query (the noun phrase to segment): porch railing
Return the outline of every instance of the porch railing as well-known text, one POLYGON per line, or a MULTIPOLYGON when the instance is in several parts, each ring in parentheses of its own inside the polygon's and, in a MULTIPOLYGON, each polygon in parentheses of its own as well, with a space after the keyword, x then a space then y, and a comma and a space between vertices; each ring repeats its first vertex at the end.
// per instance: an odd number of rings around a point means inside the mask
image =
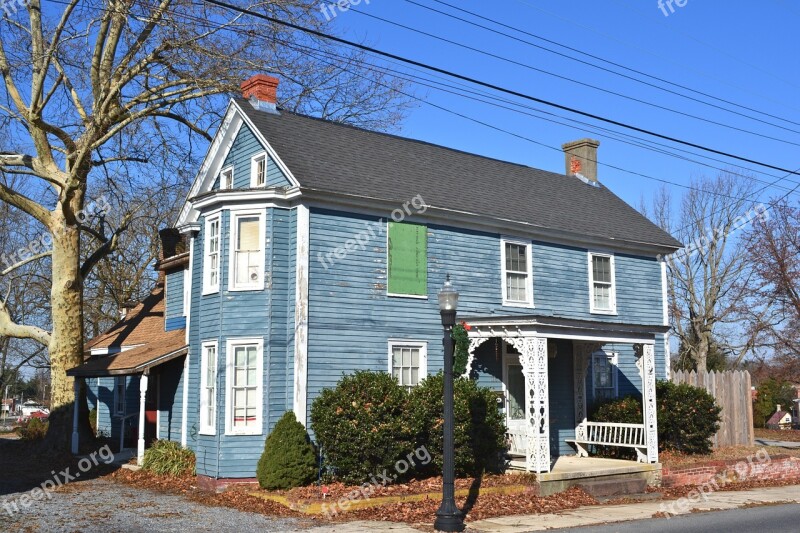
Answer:
POLYGON ((509 447, 509 455, 525 456, 527 447, 527 432, 523 429, 509 429, 506 434, 507 440, 509 447))

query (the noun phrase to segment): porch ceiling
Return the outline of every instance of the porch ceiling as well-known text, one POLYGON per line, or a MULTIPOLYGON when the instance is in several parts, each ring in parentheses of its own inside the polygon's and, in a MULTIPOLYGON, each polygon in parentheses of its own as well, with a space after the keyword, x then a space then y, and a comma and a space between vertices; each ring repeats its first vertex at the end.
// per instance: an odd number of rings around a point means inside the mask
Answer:
POLYGON ((489 316, 466 316, 461 318, 471 326, 471 337, 500 337, 529 336, 603 342, 635 343, 652 344, 655 340, 655 335, 667 333, 670 326, 633 324, 607 321, 580 320, 557 317, 530 315, 504 316, 493 315, 489 316))

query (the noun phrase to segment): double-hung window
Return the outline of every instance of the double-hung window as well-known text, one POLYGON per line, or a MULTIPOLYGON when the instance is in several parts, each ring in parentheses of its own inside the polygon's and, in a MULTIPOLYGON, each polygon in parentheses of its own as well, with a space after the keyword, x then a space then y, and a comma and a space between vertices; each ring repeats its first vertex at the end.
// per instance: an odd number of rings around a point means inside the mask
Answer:
POLYGON ((126 412, 126 376, 120 376, 115 378, 114 395, 114 413, 119 416, 124 416, 126 412))
POLYGON ((259 338, 252 339, 232 339, 227 342, 226 403, 227 408, 226 425, 226 433, 236 435, 262 435, 262 411, 263 407, 262 388, 263 376, 262 372, 263 348, 263 339, 259 338))
POLYGON ((593 397, 595 404, 601 403, 605 401, 613 399, 617 397, 617 353, 609 353, 601 350, 596 352, 592 356, 592 367, 593 397))
POLYGON ((427 227, 423 225, 389 221, 388 225, 387 282, 387 291, 390 296, 400 296, 420 298, 427 298, 427 227))
POLYGON ((227 167, 221 171, 220 176, 220 189, 232 189, 233 187, 234 167, 227 167))
POLYGON ((427 371, 427 343, 423 342, 405 341, 389 341, 389 371, 397 380, 400 385, 404 387, 410 388, 415 386, 426 377, 427 371))
POLYGON ((230 280, 230 290, 260 290, 264 289, 265 223, 264 213, 260 211, 231 211, 232 234, 230 280))
POLYGON ((251 157, 251 187, 262 187, 266 184, 267 174, 267 157, 266 153, 261 153, 251 157))
POLYGON ((591 313, 599 313, 612 314, 616 313, 615 272, 614 256, 610 254, 590 253, 589 258, 590 306, 591 313))
POLYGON ((216 409, 217 405, 216 398, 217 384, 218 346, 216 342, 208 342, 202 344, 201 363, 201 387, 200 410, 200 434, 214 435, 216 431, 216 409))
POLYGON ((220 267, 221 237, 220 233, 221 223, 219 214, 205 219, 205 239, 203 283, 203 294, 218 292, 220 283, 220 267))
POLYGON ((502 277, 503 289, 503 305, 529 307, 533 306, 532 250, 530 242, 506 239, 502 239, 501 244, 502 277))

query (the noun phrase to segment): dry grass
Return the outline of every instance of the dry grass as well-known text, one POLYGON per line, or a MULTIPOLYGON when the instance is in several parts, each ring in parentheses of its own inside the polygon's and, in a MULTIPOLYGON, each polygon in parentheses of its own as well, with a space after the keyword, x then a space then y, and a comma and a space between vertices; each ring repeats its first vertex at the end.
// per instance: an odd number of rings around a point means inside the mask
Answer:
POLYGON ((720 448, 709 454, 703 455, 689 455, 672 452, 664 452, 660 453, 659 458, 660 462, 666 467, 673 469, 706 463, 736 461, 752 457, 762 449, 766 449, 767 453, 772 457, 781 456, 789 456, 800 457, 800 449, 791 449, 775 447, 751 446, 733 446, 720 448))
POLYGON ((755 437, 768 440, 796 442, 800 442, 800 430, 775 430, 760 428, 755 428, 755 437))

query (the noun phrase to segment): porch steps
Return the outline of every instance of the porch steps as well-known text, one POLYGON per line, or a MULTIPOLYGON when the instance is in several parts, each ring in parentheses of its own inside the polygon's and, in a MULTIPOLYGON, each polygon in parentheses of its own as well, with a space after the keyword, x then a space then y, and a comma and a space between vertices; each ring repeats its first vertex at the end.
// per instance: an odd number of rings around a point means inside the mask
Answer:
MULTIPOLYGON (((618 499, 639 496, 645 493, 648 485, 657 485, 660 478, 661 464, 646 464, 620 460, 600 458, 581 458, 574 456, 562 456, 557 459, 548 473, 541 473, 536 475, 539 496, 548 496, 566 490, 577 485, 596 498, 618 499)), ((510 456, 508 467, 508 472, 518 472, 526 470, 524 458, 517 456, 510 456)))
POLYGON ((641 494, 646 491, 647 484, 647 480, 639 476, 626 476, 613 479, 588 479, 574 485, 582 489, 590 495, 596 498, 603 498, 620 497, 628 495, 641 494))

